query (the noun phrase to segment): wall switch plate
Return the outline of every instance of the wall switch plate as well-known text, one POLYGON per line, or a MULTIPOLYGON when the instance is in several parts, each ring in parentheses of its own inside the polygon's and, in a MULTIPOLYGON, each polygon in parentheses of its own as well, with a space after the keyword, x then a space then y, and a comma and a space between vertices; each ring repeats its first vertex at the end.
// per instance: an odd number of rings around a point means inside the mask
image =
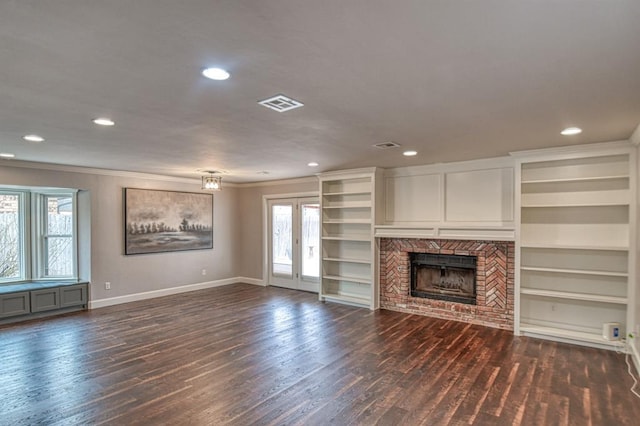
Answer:
POLYGON ((202 269, 201 273, 203 277, 204 276, 205 276, 207 271, 205 270, 207 269, 202 269))
POLYGON ((105 282, 105 288, 106 290, 110 290, 111 288, 111 283, 109 282, 105 282))

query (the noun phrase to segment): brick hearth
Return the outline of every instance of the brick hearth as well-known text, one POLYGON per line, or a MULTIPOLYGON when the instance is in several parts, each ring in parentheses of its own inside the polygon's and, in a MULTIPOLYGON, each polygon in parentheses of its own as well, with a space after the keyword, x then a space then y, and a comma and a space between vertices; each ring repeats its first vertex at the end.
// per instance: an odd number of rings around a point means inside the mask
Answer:
POLYGON ((496 328, 512 330, 514 315, 514 242, 492 241, 442 240, 422 239, 383 238, 380 241, 380 298, 381 308, 483 325, 496 328), (476 305, 471 305, 439 300, 411 297, 410 292, 410 267, 409 252, 466 255, 477 256, 476 305))

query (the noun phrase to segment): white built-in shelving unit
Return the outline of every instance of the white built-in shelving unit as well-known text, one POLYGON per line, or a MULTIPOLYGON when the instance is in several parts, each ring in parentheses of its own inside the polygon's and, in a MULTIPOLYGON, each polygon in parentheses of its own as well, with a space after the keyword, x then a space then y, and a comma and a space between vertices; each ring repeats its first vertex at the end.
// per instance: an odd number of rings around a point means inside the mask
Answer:
POLYGON ((374 227, 380 208, 380 201, 376 202, 376 192, 380 193, 380 184, 379 171, 375 167, 338 172, 330 172, 319 175, 322 218, 322 258, 320 300, 337 302, 377 309, 379 305, 379 293, 377 287, 377 251, 374 235, 374 227))
POLYGON ((615 150, 527 155, 518 158, 516 203, 519 207, 519 224, 516 237, 516 333, 526 335, 602 347, 620 346, 620 342, 611 342, 602 337, 602 323, 619 322, 623 331, 632 324, 634 300, 634 262, 635 251, 633 242, 635 209, 635 155, 631 149, 620 148, 615 150))

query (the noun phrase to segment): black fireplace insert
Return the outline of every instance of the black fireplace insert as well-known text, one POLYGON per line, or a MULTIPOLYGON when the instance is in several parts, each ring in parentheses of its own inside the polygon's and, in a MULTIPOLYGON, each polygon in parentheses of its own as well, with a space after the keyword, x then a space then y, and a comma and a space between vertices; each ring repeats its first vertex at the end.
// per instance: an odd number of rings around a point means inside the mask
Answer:
POLYGON ((476 305, 476 282, 477 256, 450 255, 423 253, 410 253, 411 269, 411 296, 476 305))

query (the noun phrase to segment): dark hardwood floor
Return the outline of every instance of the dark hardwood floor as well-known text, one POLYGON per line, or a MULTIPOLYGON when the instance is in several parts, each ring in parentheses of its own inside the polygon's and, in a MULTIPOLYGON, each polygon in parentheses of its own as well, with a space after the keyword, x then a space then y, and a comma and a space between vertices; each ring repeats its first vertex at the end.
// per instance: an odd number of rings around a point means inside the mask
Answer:
POLYGON ((640 402, 628 391, 632 383, 626 372, 623 354, 514 336, 509 332, 462 323, 386 311, 371 312, 365 309, 317 302, 316 294, 239 284, 46 319, 0 327, 0 425, 72 425, 76 424, 147 425, 291 424, 434 425, 446 424, 509 425, 605 425, 640 424, 640 402))

